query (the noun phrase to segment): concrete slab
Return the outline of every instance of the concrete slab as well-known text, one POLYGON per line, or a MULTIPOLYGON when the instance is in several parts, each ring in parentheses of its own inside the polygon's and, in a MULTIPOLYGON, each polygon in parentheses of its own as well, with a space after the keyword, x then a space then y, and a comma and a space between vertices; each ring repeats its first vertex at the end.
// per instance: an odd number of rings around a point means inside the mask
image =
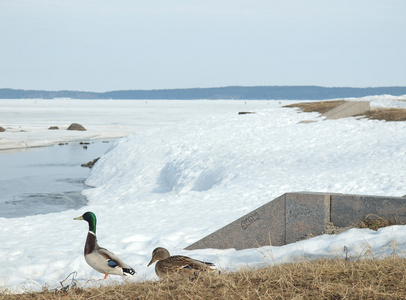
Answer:
POLYGON ((327 223, 330 222, 330 195, 323 193, 286 193, 286 244, 305 239, 311 236, 317 236, 325 233, 327 227, 327 223))
POLYGON ((210 248, 223 249, 234 248, 238 250, 269 245, 278 246, 285 245, 285 194, 247 214, 226 226, 185 248, 187 250, 210 248))
POLYGON ((368 101, 348 101, 322 114, 322 116, 324 116, 328 119, 336 119, 348 117, 363 113, 369 110, 370 110, 370 102, 368 101))
POLYGON ((271 201, 185 248, 188 250, 210 248, 222 249, 233 248, 238 250, 269 245, 280 246, 329 232, 340 232, 340 228, 350 227, 364 220, 368 215, 373 214, 386 219, 406 223, 406 197, 392 197, 361 195, 353 195, 330 193, 304 192, 296 192, 294 193, 287 193, 271 201))
POLYGON ((390 197, 380 196, 360 195, 335 194, 331 196, 331 221, 334 225, 342 227, 352 226, 359 222, 363 221, 365 217, 370 214, 374 214, 380 217, 390 220, 395 220, 399 222, 406 222, 406 198, 400 197, 390 197))

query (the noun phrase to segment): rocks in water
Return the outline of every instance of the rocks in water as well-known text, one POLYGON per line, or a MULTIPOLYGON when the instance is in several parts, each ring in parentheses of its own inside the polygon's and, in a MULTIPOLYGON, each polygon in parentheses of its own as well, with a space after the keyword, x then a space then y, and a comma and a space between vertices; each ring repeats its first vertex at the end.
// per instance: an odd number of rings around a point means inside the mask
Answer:
POLYGON ((0 132, 4 132, 6 130, 4 128, 0 126, 0 132))
POLYGON ((95 159, 92 161, 90 161, 87 163, 82 164, 81 166, 84 167, 92 168, 97 161, 98 161, 100 157, 95 159))
POLYGON ((47 129, 50 130, 59 130, 59 127, 57 126, 51 126, 47 129))
POLYGON ((78 144, 83 145, 83 149, 87 149, 89 147, 87 145, 91 144, 88 142, 81 142, 78 144))
POLYGON ((81 125, 77 123, 72 123, 67 129, 67 130, 71 130, 86 131, 86 129, 81 125))

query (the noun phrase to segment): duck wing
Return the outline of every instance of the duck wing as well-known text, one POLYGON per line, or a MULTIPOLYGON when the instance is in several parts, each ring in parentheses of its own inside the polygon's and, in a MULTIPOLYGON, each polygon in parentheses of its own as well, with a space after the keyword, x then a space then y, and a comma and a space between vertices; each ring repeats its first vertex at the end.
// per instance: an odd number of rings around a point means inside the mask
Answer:
POLYGON ((193 259, 189 257, 178 255, 176 256, 172 256, 168 258, 163 261, 165 264, 169 264, 177 267, 182 268, 194 270, 208 270, 210 266, 215 266, 213 263, 200 261, 200 260, 193 259))
POLYGON ((134 269, 125 263, 113 253, 106 249, 102 247, 98 248, 98 253, 106 259, 107 261, 108 266, 112 268, 122 268, 123 270, 123 275, 129 276, 133 276, 136 273, 134 269))

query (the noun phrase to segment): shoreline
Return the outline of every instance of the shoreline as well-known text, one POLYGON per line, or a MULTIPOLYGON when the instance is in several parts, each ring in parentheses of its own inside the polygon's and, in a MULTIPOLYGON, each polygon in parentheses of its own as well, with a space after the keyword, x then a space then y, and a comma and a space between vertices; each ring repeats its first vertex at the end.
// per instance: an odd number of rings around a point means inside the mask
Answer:
POLYGON ((6 139, 0 138, 0 155, 3 153, 7 153, 23 151, 36 148, 48 147, 60 144, 64 144, 74 142, 89 141, 112 140, 117 140, 131 135, 131 133, 126 134, 113 134, 99 135, 91 134, 86 136, 68 137, 63 138, 63 137, 50 140, 48 139, 31 137, 32 140, 27 141, 22 139, 19 140, 15 139, 6 139))

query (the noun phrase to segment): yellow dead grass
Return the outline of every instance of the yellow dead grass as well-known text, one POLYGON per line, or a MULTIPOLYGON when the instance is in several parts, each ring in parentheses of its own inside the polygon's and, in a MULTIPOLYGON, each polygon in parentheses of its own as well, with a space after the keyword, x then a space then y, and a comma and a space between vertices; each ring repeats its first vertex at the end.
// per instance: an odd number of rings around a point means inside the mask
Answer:
MULTIPOLYGON (((406 121, 406 109, 396 108, 374 108, 362 114, 356 115, 358 117, 371 119, 375 120, 394 121, 406 121)), ((283 107, 300 108, 304 112, 318 112, 322 114, 335 107, 345 102, 344 100, 335 100, 331 101, 311 102, 291 104, 283 107)))
POLYGON ((406 299, 406 259, 395 255, 381 259, 357 259, 353 261, 343 259, 304 261, 267 267, 255 270, 247 268, 234 273, 208 274, 203 274, 194 279, 186 278, 175 280, 148 281, 135 283, 116 284, 108 286, 76 288, 67 291, 57 290, 50 290, 37 293, 29 293, 17 295, 0 295, 0 299, 133 299, 406 299))

